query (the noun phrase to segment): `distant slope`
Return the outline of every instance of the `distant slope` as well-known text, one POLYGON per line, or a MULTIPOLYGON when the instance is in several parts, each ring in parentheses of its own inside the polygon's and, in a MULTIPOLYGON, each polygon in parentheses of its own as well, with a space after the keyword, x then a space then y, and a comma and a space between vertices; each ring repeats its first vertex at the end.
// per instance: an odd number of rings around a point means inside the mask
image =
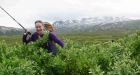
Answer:
MULTIPOLYGON (((101 35, 106 34, 104 35, 109 34, 118 34, 130 32, 133 32, 137 30, 140 30, 140 20, 136 20, 124 19, 120 19, 116 18, 118 19, 114 18, 116 19, 110 18, 104 18, 101 20, 102 19, 93 18, 95 19, 90 18, 84 19, 84 23, 82 18, 82 21, 75 21, 77 20, 68 21, 68 20, 64 22, 65 21, 58 21, 54 22, 54 25, 57 33, 68 34, 103 34, 101 35), (94 25, 92 21, 97 21, 97 23, 94 22, 94 25), (103 21, 99 23, 98 23, 99 21, 103 21), (108 20, 110 19, 111 21, 108 20)), ((10 27, 0 26, 0 35, 18 35, 23 33, 23 30, 22 29, 10 27)), ((30 28, 31 32, 33 32, 36 30, 32 29, 32 31, 30 28)))
POLYGON ((87 25, 85 24, 78 26, 79 25, 75 25, 68 27, 70 26, 59 27, 57 28, 57 32, 62 33, 117 33, 132 32, 140 29, 140 20, 132 20, 130 21, 125 21, 110 23, 102 24, 98 24, 94 25, 90 24, 87 25))
POLYGON ((22 29, 10 27, 0 26, 0 35, 19 35, 23 33, 23 30, 22 29))

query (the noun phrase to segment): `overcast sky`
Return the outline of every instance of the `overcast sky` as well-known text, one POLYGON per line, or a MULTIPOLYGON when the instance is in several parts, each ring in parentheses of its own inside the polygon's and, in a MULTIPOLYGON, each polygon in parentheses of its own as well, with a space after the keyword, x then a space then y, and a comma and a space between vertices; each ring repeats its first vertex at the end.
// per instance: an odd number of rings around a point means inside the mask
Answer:
MULTIPOLYGON (((79 19, 85 17, 105 16, 122 16, 139 19, 140 17, 140 0, 0 0, 0 6, 4 7, 4 8, 22 24, 27 28, 35 26, 34 25, 34 21, 39 19, 44 21, 53 22, 57 20, 75 19, 79 19)), ((12 27, 19 27, 15 22, 0 9, 0 25, 12 27)))

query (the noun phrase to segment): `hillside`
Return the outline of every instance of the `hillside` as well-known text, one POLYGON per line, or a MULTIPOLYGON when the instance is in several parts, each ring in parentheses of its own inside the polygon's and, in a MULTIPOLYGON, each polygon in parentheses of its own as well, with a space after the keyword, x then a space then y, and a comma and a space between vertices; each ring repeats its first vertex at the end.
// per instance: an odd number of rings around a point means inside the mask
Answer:
POLYGON ((18 28, 10 27, 0 26, 0 35, 17 35, 22 34, 23 30, 18 28))
MULTIPOLYGON (((122 18, 116 17, 99 17, 101 18, 96 17, 94 18, 83 18, 80 20, 72 20, 60 21, 56 21, 53 23, 55 27, 57 33, 64 34, 119 34, 117 35, 126 33, 130 32, 133 32, 140 29, 140 20, 132 20, 127 18, 121 17, 122 18)), ((22 34, 23 30, 22 29, 10 27, 0 26, 0 35, 17 35, 22 34)), ((30 29, 32 33, 34 31, 35 31, 34 29, 30 29)))
POLYGON ((98 33, 121 33, 132 32, 140 29, 140 20, 131 20, 129 21, 123 21, 111 23, 99 24, 94 25, 92 24, 87 24, 89 25, 84 24, 79 26, 77 25, 72 25, 70 26, 64 25, 60 27, 57 27, 57 32, 62 33, 95 33, 93 34, 98 33))

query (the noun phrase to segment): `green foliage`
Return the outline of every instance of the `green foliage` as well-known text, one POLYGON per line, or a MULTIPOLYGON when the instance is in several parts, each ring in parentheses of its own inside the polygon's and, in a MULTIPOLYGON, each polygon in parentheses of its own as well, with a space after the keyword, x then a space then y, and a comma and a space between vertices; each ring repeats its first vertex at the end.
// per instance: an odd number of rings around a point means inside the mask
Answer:
POLYGON ((18 44, 14 46, 10 47, 4 41, 0 43, 0 75, 49 75, 139 75, 140 73, 140 37, 139 33, 135 33, 135 34, 130 35, 118 40, 114 42, 109 41, 105 43, 97 43, 99 44, 85 42, 81 44, 68 39, 64 39, 65 44, 65 48, 62 48, 57 45, 58 54, 55 56, 50 53, 47 53, 47 50, 41 48, 37 46, 40 42, 40 41, 33 43, 27 44, 29 45, 18 44))

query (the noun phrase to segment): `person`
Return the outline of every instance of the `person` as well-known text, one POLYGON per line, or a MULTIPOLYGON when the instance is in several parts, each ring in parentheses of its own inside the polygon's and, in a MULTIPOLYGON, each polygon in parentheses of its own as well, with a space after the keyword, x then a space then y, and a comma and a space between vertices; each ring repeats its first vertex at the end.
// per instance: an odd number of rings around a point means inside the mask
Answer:
POLYGON ((46 49, 47 49, 48 52, 50 53, 50 52, 55 55, 56 55, 57 52, 56 47, 56 43, 59 44, 63 49, 64 45, 64 42, 59 39, 54 32, 53 27, 54 26, 49 23, 47 24, 42 24, 44 23, 40 20, 36 20, 38 21, 35 21, 35 24, 36 32, 31 35, 32 36, 28 38, 28 35, 30 35, 30 32, 27 32, 23 34, 23 43, 27 44, 31 42, 36 42, 39 38, 43 38, 42 37, 47 35, 43 35, 46 33, 45 30, 47 27, 48 35, 48 36, 46 40, 45 39, 46 42, 42 44, 44 45, 40 47, 42 47, 46 49))

